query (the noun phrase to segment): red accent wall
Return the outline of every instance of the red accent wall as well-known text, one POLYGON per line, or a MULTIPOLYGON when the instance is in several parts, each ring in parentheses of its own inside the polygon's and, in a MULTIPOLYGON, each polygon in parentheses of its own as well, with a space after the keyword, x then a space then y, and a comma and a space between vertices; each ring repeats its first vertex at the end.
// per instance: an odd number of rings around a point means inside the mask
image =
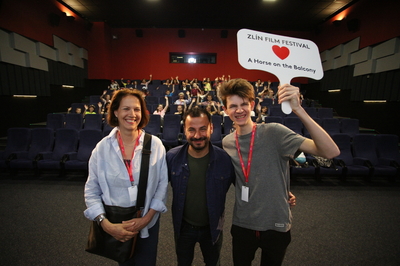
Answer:
MULTIPOLYGON (((259 79, 277 81, 275 77, 263 71, 251 70, 246 70, 239 65, 237 58, 236 30, 228 30, 228 38, 221 38, 219 29, 185 29, 186 38, 178 38, 178 29, 143 29, 143 38, 136 37, 135 29, 129 29, 109 28, 106 24, 101 22, 93 23, 91 30, 87 30, 84 20, 75 15, 75 21, 68 21, 63 13, 69 10, 54 0, 16 0, 14 1, 3 1, 0 10, 0 27, 46 44, 53 46, 53 34, 88 50, 89 61, 88 66, 90 79, 148 78, 149 74, 153 74, 153 79, 166 79, 172 76, 178 76, 182 79, 187 79, 209 77, 213 79, 218 76, 228 75, 254 80, 259 79), (217 64, 169 64, 169 52, 184 52, 217 53, 217 64), (51 26, 48 17, 50 13, 58 14, 61 18, 59 26, 51 26), (112 35, 118 36, 114 41, 112 35)), ((360 0, 350 8, 332 19, 321 25, 318 34, 311 32, 270 32, 277 34, 308 39, 312 39, 319 46, 320 52, 351 40, 357 37, 361 38, 360 48, 381 42, 400 35, 400 1, 383 0, 378 3, 372 0, 360 0), (349 32, 345 23, 352 18, 360 19, 360 29, 355 32, 349 32), (338 27, 332 26, 332 20, 346 14, 346 20, 338 27)), ((306 78, 300 78, 293 81, 306 83, 306 78)))
POLYGON ((0 27, 6 30, 17 33, 28 38, 53 46, 53 34, 80 47, 88 49, 87 41, 88 35, 88 31, 85 27, 85 21, 81 18, 67 9, 58 2, 54 0, 14 0, 10 1, 2 1, 0 9, 0 27), (60 22, 58 26, 52 26, 49 21, 49 14, 53 13, 60 16, 60 22), (62 13, 66 12, 76 18, 72 21, 68 21, 65 14, 62 13))
POLYGON ((360 37, 360 49, 372 45, 400 36, 400 1, 396 0, 383 0, 379 1, 373 0, 360 0, 352 6, 321 25, 318 29, 318 34, 314 34, 312 39, 319 47, 320 51, 330 49, 340 44, 345 43, 358 37, 360 37), (359 26, 359 30, 354 32, 349 31, 347 27, 347 22, 353 19, 358 19, 360 23, 359 26), (332 24, 332 21, 344 18, 342 22, 338 27, 332 24))
MULTIPOLYGON (((112 78, 148 78, 150 73, 157 79, 167 79, 171 77, 179 76, 179 79, 188 79, 208 77, 212 79, 225 75, 229 75, 233 78, 240 77, 250 80, 255 80, 259 79, 266 80, 277 81, 277 77, 263 71, 253 70, 246 70, 238 64, 236 30, 228 30, 228 38, 222 38, 220 37, 221 30, 217 29, 185 29, 185 38, 178 38, 178 29, 143 29, 143 37, 136 37, 135 29, 112 29, 112 34, 118 38, 112 41, 111 48, 112 60, 111 58, 112 69, 110 73, 112 78), (169 52, 198 53, 217 53, 217 64, 183 64, 169 63, 169 52)), ((292 32, 278 33, 281 34, 305 38, 306 33, 292 32)), ((293 80, 299 82, 305 82, 307 81, 303 78, 293 80)))

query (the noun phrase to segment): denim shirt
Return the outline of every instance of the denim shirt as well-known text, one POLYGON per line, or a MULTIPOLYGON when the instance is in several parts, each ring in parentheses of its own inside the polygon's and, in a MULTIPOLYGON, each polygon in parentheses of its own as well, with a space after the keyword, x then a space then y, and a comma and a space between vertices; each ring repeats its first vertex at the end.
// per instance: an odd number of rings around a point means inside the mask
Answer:
MULTIPOLYGON (((235 172, 229 156, 225 151, 220 148, 210 144, 210 159, 207 171, 206 182, 206 190, 207 206, 209 217, 209 223, 213 244, 218 240, 220 233, 223 229, 226 194, 231 184, 235 183, 235 172)), ((173 190, 172 211, 174 230, 179 237, 180 229, 182 224, 185 200, 188 183, 188 178, 190 174, 187 157, 189 145, 186 143, 185 145, 176 147, 167 152, 167 160, 169 180, 173 190)))

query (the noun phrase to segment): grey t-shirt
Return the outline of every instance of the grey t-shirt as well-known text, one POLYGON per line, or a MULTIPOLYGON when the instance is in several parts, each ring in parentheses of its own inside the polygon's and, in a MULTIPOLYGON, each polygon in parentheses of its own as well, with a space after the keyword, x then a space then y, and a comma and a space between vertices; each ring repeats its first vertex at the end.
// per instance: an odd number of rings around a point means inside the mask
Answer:
MULTIPOLYGON (((291 226, 292 218, 288 201, 288 194, 290 187, 289 158, 292 158, 294 154, 298 149, 305 138, 295 133, 283 125, 275 123, 257 124, 249 181, 247 185, 249 188, 249 198, 248 202, 243 201, 241 197, 242 186, 245 185, 243 172, 241 166, 235 142, 235 132, 230 134, 223 139, 223 147, 230 156, 234 165, 236 174, 235 199, 235 204, 233 216, 233 224, 249 229, 260 231, 273 230, 283 232, 290 230, 291 226)), ((246 167, 251 137, 251 133, 238 137, 243 160, 246 167)))

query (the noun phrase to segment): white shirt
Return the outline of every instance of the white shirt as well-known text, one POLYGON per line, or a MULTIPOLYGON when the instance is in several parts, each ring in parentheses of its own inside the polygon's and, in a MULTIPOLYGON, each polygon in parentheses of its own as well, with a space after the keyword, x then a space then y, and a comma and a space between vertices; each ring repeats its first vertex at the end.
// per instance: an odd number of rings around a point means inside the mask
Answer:
MULTIPOLYGON (((85 217, 93 221, 99 214, 105 213, 103 203, 107 205, 125 207, 135 206, 135 202, 130 199, 128 189, 132 185, 120 150, 116 136, 118 128, 114 128, 109 135, 102 139, 96 146, 92 153, 89 163, 89 174, 84 191, 85 201, 87 208, 84 212, 85 217)), ((148 237, 148 229, 152 227, 156 222, 160 213, 167 212, 166 200, 168 181, 168 172, 165 158, 166 152, 164 146, 159 138, 152 136, 151 150, 148 180, 143 217, 148 212, 150 208, 157 211, 152 220, 146 227, 141 230, 140 235, 143 238, 148 237)), ((132 162, 134 185, 138 185, 139 178, 144 136, 144 130, 142 130, 138 145, 135 150, 132 162)))

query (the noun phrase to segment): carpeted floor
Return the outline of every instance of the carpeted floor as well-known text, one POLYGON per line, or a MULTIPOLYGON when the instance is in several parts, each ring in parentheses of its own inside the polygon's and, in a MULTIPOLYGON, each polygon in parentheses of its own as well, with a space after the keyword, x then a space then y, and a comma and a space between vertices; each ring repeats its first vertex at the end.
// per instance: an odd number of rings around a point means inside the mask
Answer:
MULTIPOLYGON (((284 265, 361 265, 400 265, 400 182, 389 183, 383 179, 368 183, 355 179, 342 184, 334 179, 326 179, 322 182, 316 182, 308 178, 302 178, 292 184, 292 192, 296 195, 298 204, 293 210, 294 221, 292 231, 292 242, 287 250, 284 265)), ((82 212, 85 208, 83 193, 85 177, 79 174, 71 174, 61 178, 54 174, 45 174, 36 179, 29 174, 21 174, 13 178, 4 172, 0 176, 0 236, 0 265, 116 265, 116 263, 88 253, 84 251, 89 225, 82 212)), ((171 212, 166 212, 161 219, 158 259, 158 265, 163 266, 176 265, 171 218, 171 212)), ((221 265, 232 265, 230 238, 229 232, 233 205, 233 188, 227 194, 228 200, 226 214, 226 221, 221 265)), ((198 246, 193 265, 204 265, 198 246)), ((259 265, 259 251, 252 265, 259 265)), ((171 205, 171 195, 167 204, 171 205)))

